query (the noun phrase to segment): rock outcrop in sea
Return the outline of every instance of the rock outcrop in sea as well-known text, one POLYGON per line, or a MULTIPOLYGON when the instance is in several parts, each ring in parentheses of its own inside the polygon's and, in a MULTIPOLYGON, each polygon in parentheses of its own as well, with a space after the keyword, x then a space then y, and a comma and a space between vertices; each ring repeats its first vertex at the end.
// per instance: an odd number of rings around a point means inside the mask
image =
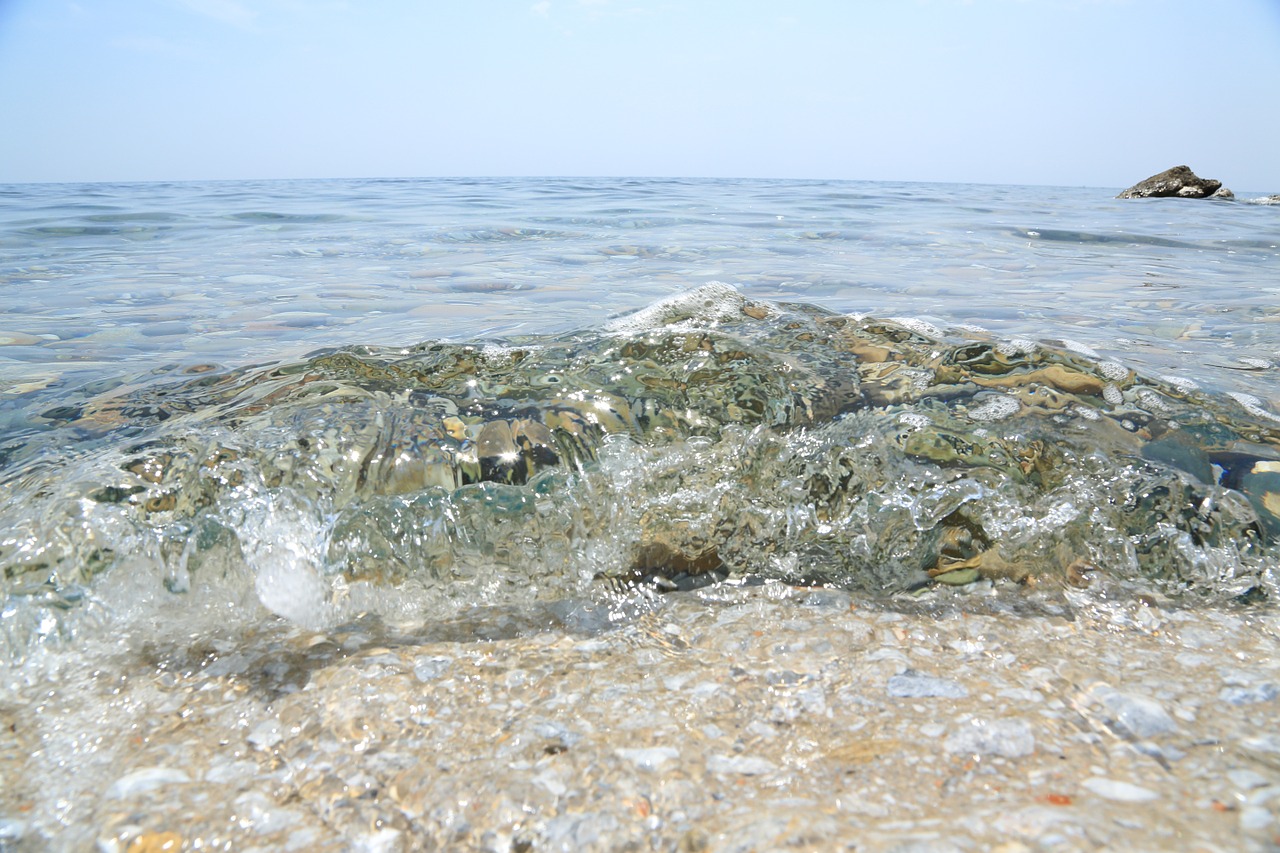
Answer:
POLYGON ((1202 198, 1212 197, 1225 198, 1233 198, 1234 194, 1223 187, 1221 181, 1199 177, 1185 165, 1179 165, 1152 176, 1123 191, 1116 197, 1123 199, 1157 197, 1202 198))

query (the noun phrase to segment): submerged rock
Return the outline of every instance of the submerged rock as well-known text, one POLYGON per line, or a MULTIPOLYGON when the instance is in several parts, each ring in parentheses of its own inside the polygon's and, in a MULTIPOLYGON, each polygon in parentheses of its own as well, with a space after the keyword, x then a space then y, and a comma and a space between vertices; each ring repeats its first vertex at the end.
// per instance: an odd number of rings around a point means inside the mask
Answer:
POLYGON ((1219 180, 1201 178, 1184 165, 1179 165, 1152 176, 1123 191, 1116 197, 1120 199, 1158 197, 1205 198, 1219 193, 1219 197, 1234 197, 1221 194, 1222 184, 1219 180))

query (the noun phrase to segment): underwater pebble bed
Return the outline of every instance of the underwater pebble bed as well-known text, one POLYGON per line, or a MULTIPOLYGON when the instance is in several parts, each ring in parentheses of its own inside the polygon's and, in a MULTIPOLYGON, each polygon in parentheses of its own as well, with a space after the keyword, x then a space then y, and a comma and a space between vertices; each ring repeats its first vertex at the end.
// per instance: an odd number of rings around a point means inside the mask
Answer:
POLYGON ((1271 850, 1280 844, 1280 735, 1274 729, 1280 693, 1280 616, 1268 609, 1229 607, 1188 610, 1142 595, 1117 604, 1092 591, 1073 591, 1046 606, 1040 593, 978 585, 888 607, 835 590, 724 585, 654 598, 652 609, 609 630, 576 631, 570 618, 530 627, 521 615, 496 611, 413 631, 357 622, 321 635, 265 619, 257 633, 182 646, 120 637, 94 655, 49 653, 7 673, 0 760, 0 846, 5 849, 196 850, 993 850, 1271 850))

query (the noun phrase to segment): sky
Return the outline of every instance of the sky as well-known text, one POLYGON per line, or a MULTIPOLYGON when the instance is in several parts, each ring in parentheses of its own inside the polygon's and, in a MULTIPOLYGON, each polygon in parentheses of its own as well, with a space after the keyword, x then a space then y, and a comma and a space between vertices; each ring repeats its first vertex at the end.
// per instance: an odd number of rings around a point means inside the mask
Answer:
POLYGON ((1280 0, 507 0, 0 0, 0 182, 121 181, 357 177, 521 176, 761 177, 1123 187, 1180 163, 1239 191, 1280 193, 1280 0))

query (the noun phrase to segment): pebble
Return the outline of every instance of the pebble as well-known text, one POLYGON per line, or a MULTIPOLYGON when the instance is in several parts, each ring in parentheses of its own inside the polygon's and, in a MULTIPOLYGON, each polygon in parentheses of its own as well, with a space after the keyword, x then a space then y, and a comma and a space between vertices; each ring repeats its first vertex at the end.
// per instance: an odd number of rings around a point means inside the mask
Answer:
POLYGON ((25 821, 9 818, 0 818, 0 846, 20 841, 27 831, 27 825, 25 821))
POLYGON ((1240 811, 1239 820, 1240 827, 1247 831, 1256 831, 1268 828, 1273 821, 1273 817, 1267 809, 1260 806, 1247 806, 1240 811))
POLYGON ((604 813, 571 814, 561 815, 546 822, 545 833, 548 844, 546 849, 576 850, 593 849, 598 847, 602 837, 608 838, 617 827, 617 820, 612 814, 604 813))
POLYGON ((252 778, 258 770, 258 766, 256 762, 248 760, 229 760, 225 761, 218 761, 210 766, 204 775, 204 781, 214 784, 222 784, 252 778))
POLYGON ((776 770, 776 765, 764 758, 749 756, 735 756, 713 755, 708 759, 707 766, 709 771, 719 774, 734 774, 750 776, 770 773, 776 770))
POLYGON ((996 720, 973 719, 946 739, 943 747, 948 753, 959 754, 996 755, 1011 758, 1029 755, 1035 751, 1035 738, 1028 723, 1018 719, 996 720))
POLYGON ((1273 683, 1265 683, 1251 687, 1225 687, 1219 692, 1218 697, 1222 702, 1235 706, 1264 702, 1273 700, 1280 696, 1280 685, 1273 683))
POLYGON ((1127 782, 1101 777, 1093 777, 1082 783, 1082 787, 1098 796, 1111 800, 1126 802, 1144 802, 1157 799, 1158 794, 1146 788, 1127 782))
POLYGON ((106 798, 125 798, 170 785, 189 782, 190 778, 184 771, 172 768, 160 767, 147 767, 136 770, 117 779, 107 790, 106 798))
POLYGON ((1269 784, 1251 791, 1248 795, 1247 800, 1250 805, 1265 805, 1273 800, 1280 799, 1280 784, 1269 784))
POLYGON ((1093 689, 1092 694, 1127 732, 1136 738, 1145 739, 1158 735, 1177 731, 1177 726, 1173 719, 1159 702, 1148 697, 1119 691, 1105 685, 1099 685, 1093 689))
POLYGON ((1250 790, 1268 785, 1270 781, 1261 774, 1253 770, 1244 768, 1228 771, 1226 775, 1233 785, 1242 790, 1250 790))
POLYGON ((283 741, 282 727, 278 720, 271 719, 259 723, 250 733, 247 737, 248 742, 258 750, 267 750, 277 745, 283 741))
POLYGON ((582 735, 569 729, 558 722, 541 722, 533 725, 533 732, 540 738, 557 741, 567 747, 571 747, 581 739, 582 735))
MULTIPOLYGON (((450 849, 716 849, 891 849, 956 841, 960 849, 1124 849, 1213 849, 1243 849, 1276 829, 1278 737, 1254 718, 1274 705, 1232 706, 1216 698, 1222 686, 1249 687, 1277 678, 1269 662, 1279 621, 1223 627, 1223 643, 1198 651, 1209 659, 1188 672, 1171 662, 1179 647, 1168 635, 1116 634, 1105 610, 1068 620, 971 613, 954 618, 815 607, 804 601, 809 592, 776 587, 718 589, 726 604, 714 607, 682 593, 663 598, 657 636, 616 629, 582 638, 559 627, 472 642, 415 637, 413 645, 382 647, 387 638, 368 625, 323 639, 273 633, 214 644, 216 660, 173 681, 156 681, 151 665, 129 670, 118 701, 141 709, 126 722, 103 719, 104 753, 77 755, 79 733, 62 729, 81 697, 25 687, 52 711, 31 717, 31 740, 51 751, 30 757, 53 790, 75 793, 70 822, 80 832, 98 831, 107 802, 139 828, 113 826, 105 837, 128 840, 145 827, 180 830, 188 843, 220 831, 234 849, 393 849, 403 845, 450 849), (320 641, 347 650, 313 669, 306 689, 273 698, 268 711, 253 684, 291 649, 321 649, 320 641), (1167 760, 1175 743, 1187 755, 1163 768, 1140 753, 1155 744, 1112 738, 1122 715, 1130 728, 1150 734, 1177 722, 1178 737, 1160 734, 1159 750, 1167 760), (138 719, 178 723, 155 728, 139 754, 128 740, 138 719), (692 639, 693 649, 641 656, 671 632, 692 639), (970 698, 894 696, 892 691, 942 692, 937 685, 962 685, 970 698), (869 661, 883 632, 909 654, 869 661), (144 772, 115 786, 133 799, 102 798, 114 779, 140 767, 144 772), (969 657, 954 650, 971 639, 986 651, 969 657), (917 648, 934 650, 925 672, 917 648), (181 784, 175 765, 200 783, 181 784), (1143 785, 1091 778, 1103 773, 1143 785), (1190 807, 1186 791, 1205 799, 1190 807), (1211 811, 1213 799, 1234 809, 1211 811), (1081 697, 1080 685, 1102 685, 1081 697)), ((19 844, 46 848, 64 812, 19 789, 32 813, 5 812, 29 821, 19 844)), ((1217 625, 1214 613, 1194 612, 1186 624, 1217 625)))
POLYGON ((127 853, 176 853, 183 848, 183 837, 174 832, 145 832, 133 838, 127 849, 127 853))
POLYGON ((1071 815, 1060 807, 1034 805, 1002 814, 995 820, 995 827, 1004 835, 1018 835, 1029 838, 1039 838, 1057 824, 1070 821, 1071 815))
POLYGON ((273 833, 301 823, 304 819, 296 810, 280 806, 269 797, 259 792, 249 792, 236 798, 235 803, 237 814, 244 820, 252 822, 255 832, 263 835, 273 833))
POLYGON ((620 748, 615 750, 616 755, 642 769, 647 770, 658 770, 665 762, 679 758, 679 751, 672 747, 652 747, 650 748, 620 748))
POLYGON ((947 679, 916 673, 910 669, 901 674, 891 677, 888 681, 887 688, 889 695, 899 698, 925 698, 929 697, 950 698, 963 698, 969 695, 968 689, 960 683, 947 679))
POLYGON ((446 672, 452 662, 451 658, 439 656, 421 656, 414 659, 413 669, 414 675, 419 682, 427 682, 437 679, 446 672))

